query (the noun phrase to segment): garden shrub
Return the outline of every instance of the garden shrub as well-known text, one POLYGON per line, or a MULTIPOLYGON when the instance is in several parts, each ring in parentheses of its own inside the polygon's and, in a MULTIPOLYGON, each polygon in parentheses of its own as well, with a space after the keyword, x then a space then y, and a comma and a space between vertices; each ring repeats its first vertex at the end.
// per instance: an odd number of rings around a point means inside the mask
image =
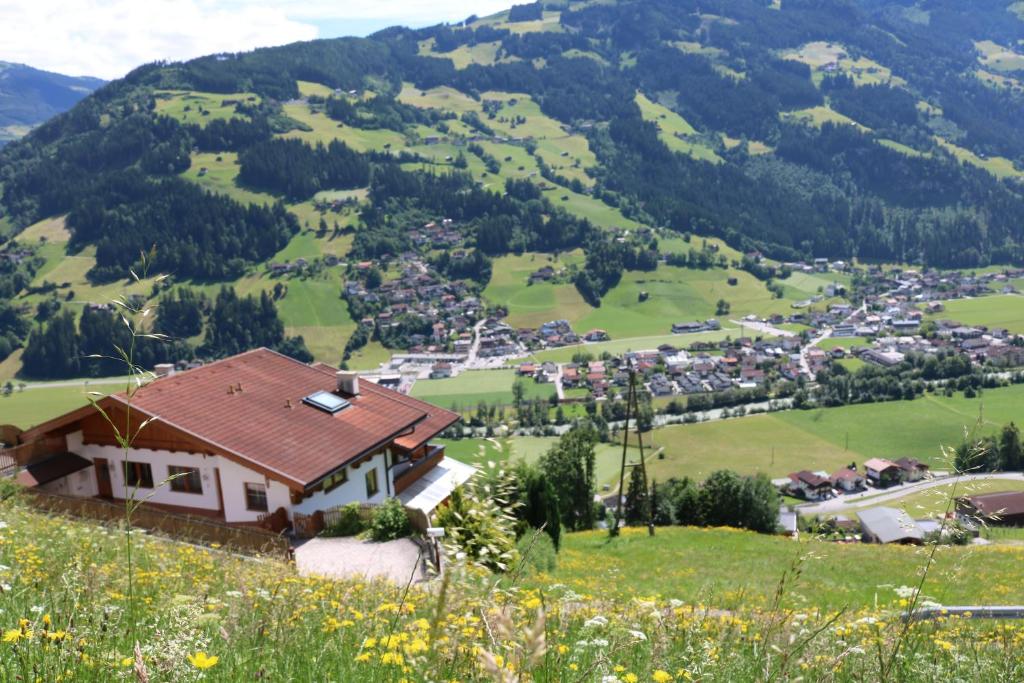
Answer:
POLYGON ((411 534, 411 527, 405 510, 397 498, 389 498, 381 505, 375 509, 370 525, 370 536, 374 541, 383 542, 405 537, 411 534))

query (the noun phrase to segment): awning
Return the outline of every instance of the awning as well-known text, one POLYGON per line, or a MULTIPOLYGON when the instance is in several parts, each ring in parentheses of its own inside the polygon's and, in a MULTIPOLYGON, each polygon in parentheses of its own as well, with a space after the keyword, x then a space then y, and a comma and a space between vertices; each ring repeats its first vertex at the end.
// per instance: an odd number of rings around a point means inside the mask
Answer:
POLYGON ((444 456, 433 469, 432 468, 402 492, 398 497, 404 506, 422 511, 426 514, 430 514, 436 507, 449 497, 455 488, 469 480, 476 472, 476 468, 444 456))
POLYGON ((82 470, 93 466, 92 462, 73 453, 66 452, 51 456, 41 461, 30 464, 16 476, 16 481, 20 484, 27 487, 34 487, 43 485, 82 470))

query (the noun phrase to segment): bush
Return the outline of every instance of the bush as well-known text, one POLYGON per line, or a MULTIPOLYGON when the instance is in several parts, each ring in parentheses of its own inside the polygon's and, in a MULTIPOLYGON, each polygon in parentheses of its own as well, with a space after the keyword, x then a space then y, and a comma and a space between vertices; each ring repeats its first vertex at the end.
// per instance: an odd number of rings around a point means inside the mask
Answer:
POLYGON ((366 527, 361 515, 361 505, 357 502, 352 502, 342 507, 337 522, 324 529, 324 536, 354 536, 364 531, 366 527))
POLYGON ((372 540, 379 542, 394 540, 408 536, 411 532, 411 527, 406 512, 397 498, 389 498, 375 510, 370 525, 370 536, 372 540))
POLYGON ((557 552, 550 536, 540 530, 532 529, 521 537, 515 546, 524 564, 524 568, 530 573, 553 573, 557 564, 557 552))

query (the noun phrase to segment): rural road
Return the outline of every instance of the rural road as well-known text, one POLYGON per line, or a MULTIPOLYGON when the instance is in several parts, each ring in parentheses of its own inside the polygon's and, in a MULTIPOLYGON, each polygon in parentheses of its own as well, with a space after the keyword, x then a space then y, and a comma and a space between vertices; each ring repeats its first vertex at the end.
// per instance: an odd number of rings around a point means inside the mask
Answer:
POLYGON ((115 377, 111 378, 97 378, 85 380, 68 380, 48 382, 43 382, 25 383, 24 390, 53 388, 74 387, 81 387, 99 385, 126 384, 128 378, 120 377, 115 377))
POLYGON ((958 490, 965 494, 969 492, 969 485, 975 482, 997 480, 1024 481, 1024 473, 989 473, 970 475, 963 475, 959 477, 940 477, 891 488, 880 494, 878 489, 870 489, 863 492, 841 496, 817 503, 803 504, 795 507, 802 514, 839 514, 856 511, 860 507, 859 502, 865 505, 874 505, 896 501, 905 496, 956 482, 958 490))

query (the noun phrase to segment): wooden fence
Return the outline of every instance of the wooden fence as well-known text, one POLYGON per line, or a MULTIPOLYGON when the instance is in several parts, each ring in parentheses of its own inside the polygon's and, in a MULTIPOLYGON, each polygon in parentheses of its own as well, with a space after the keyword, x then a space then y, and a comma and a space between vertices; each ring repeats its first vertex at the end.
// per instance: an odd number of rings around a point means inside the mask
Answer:
MULTIPOLYGON (((291 545, 287 537, 254 527, 234 526, 197 516, 168 512, 143 504, 132 513, 132 524, 137 527, 161 533, 180 540, 207 545, 216 543, 228 550, 288 557, 291 545)), ((64 514, 112 523, 124 520, 124 506, 120 503, 114 503, 95 498, 72 497, 33 489, 24 489, 25 500, 37 508, 48 512, 64 514)))

